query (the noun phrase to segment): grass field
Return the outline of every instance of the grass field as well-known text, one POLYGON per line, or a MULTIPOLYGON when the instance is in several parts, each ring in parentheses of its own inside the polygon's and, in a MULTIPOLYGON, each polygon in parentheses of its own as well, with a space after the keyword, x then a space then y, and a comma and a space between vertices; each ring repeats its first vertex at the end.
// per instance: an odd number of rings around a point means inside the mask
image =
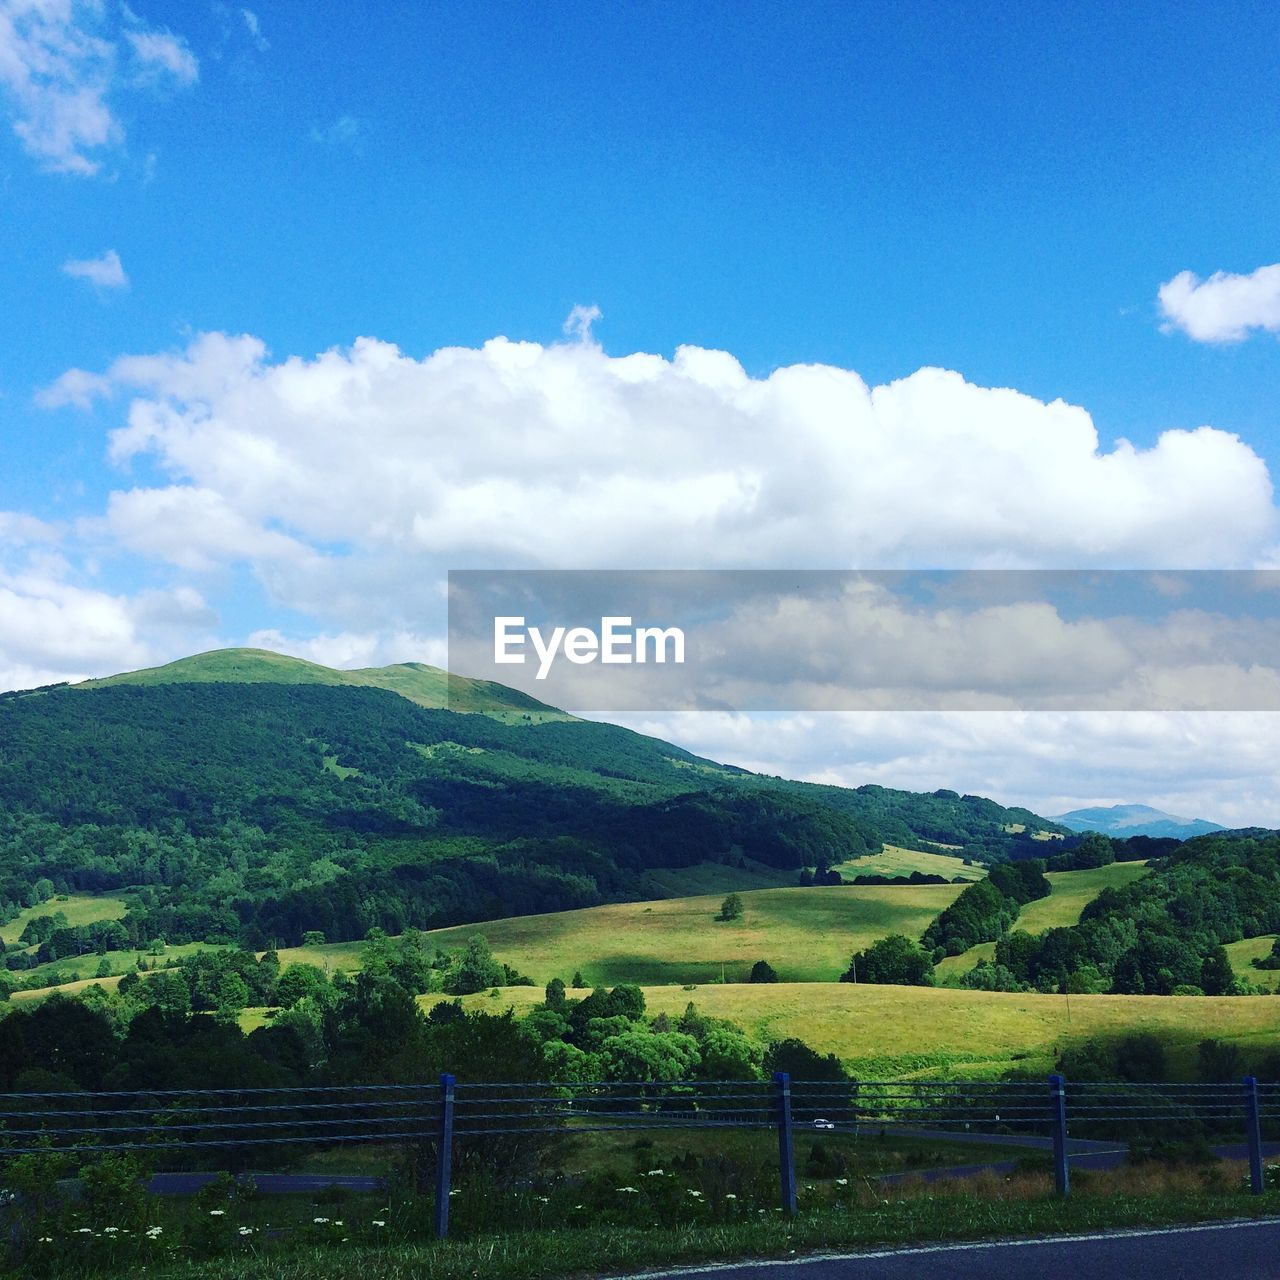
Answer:
POLYGON ((1122 888, 1147 873, 1146 862, 1117 863, 1100 868, 1080 871, 1051 872, 1046 875, 1054 888, 1049 897, 1029 903, 1020 910, 1016 927, 1028 933, 1039 934, 1051 928, 1072 926, 1078 923, 1084 907, 1106 888, 1122 888))
POLYGON ((0 927, 0 938, 7 946, 16 943, 26 925, 32 918, 60 914, 65 915, 69 927, 122 918, 127 913, 128 903, 123 897, 102 895, 63 895, 22 911, 10 922, 0 927))
POLYGON ((1235 974, 1271 991, 1275 991, 1280 984, 1280 970, 1261 970, 1254 968, 1251 962, 1254 958, 1262 958, 1270 955, 1276 935, 1270 934, 1247 939, 1226 945, 1226 950, 1235 974))
MULTIPOLYGON (((1249 1059, 1280 1048, 1280 1002, 1254 997, 1071 996, 980 992, 955 989, 841 984, 787 984, 771 985, 703 985, 689 992, 678 986, 645 987, 647 1012, 679 1015, 691 1000, 703 1014, 732 1020, 760 1041, 797 1036, 822 1052, 833 1052, 863 1078, 991 1077, 1015 1067, 1046 1073, 1063 1047, 1091 1039, 1151 1031, 1170 1044, 1174 1069, 1186 1074, 1192 1070, 1198 1041, 1211 1036, 1238 1044, 1249 1059)), ((512 1007, 518 1011, 542 999, 541 990, 513 988, 494 996, 469 996, 463 1004, 492 1012, 512 1007)), ((441 997, 423 997, 428 1005, 441 997)))
POLYGON ((891 876, 908 876, 914 872, 943 876, 950 880, 960 877, 970 881, 980 879, 986 874, 986 869, 980 866, 966 866, 961 858, 907 849, 885 844, 880 852, 844 862, 835 868, 848 879, 864 873, 891 876))
POLYGON ((847 967, 852 953, 893 932, 918 938, 933 918, 962 891, 957 885, 899 887, 855 886, 793 887, 742 892, 744 915, 736 921, 716 921, 723 894, 597 907, 574 911, 514 918, 431 932, 428 940, 445 948, 460 948, 473 934, 484 934, 496 955, 542 985, 556 975, 568 981, 577 969, 589 983, 682 983, 715 980, 744 981, 754 961, 766 959, 785 981, 832 981, 847 967))

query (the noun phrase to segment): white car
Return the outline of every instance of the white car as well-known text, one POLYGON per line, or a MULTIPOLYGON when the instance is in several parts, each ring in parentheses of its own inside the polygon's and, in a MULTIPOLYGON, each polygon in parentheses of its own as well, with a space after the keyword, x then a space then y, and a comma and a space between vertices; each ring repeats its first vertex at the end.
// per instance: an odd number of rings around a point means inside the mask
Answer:
POLYGON ((813 1128, 821 1130, 834 1130, 836 1126, 834 1122, 824 1118, 817 1118, 812 1123, 813 1128))

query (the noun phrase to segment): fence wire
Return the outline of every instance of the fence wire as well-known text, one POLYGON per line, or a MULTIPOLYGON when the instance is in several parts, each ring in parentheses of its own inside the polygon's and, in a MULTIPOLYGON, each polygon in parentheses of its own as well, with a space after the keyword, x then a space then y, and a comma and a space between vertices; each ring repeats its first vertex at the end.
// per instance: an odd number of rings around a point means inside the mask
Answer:
MULTIPOLYGON (((436 1084, 315 1086, 305 1088, 14 1093, 0 1093, 0 1159, 46 1149, 81 1155, 107 1151, 146 1151, 162 1156, 203 1149, 328 1148, 357 1143, 435 1143, 442 1134, 444 1086, 436 1084)), ((451 1093, 450 1132, 454 1138, 472 1139, 633 1130, 769 1128, 780 1125, 784 1103, 776 1082, 623 1082, 556 1083, 458 1083, 451 1093)), ((787 1121, 797 1130, 851 1134, 916 1130, 943 1136, 973 1134, 1044 1136, 1053 1130, 1055 1112, 1050 1087, 1039 1081, 794 1082, 788 1082, 787 1121)), ((1154 1126, 1180 1136, 1238 1132, 1247 1119, 1246 1087, 1239 1084, 1180 1085, 1070 1082, 1065 1087, 1066 1120, 1073 1135, 1128 1137, 1154 1126)), ((1271 1126, 1280 1123, 1280 1083, 1256 1088, 1258 1115, 1271 1126)))

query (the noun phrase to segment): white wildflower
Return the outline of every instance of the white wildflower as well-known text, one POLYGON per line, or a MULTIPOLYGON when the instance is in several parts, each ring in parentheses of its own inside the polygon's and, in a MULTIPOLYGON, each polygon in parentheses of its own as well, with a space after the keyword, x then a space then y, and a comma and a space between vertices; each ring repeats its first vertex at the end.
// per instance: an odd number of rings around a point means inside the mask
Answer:
POLYGON ((225 1210, 219 1209, 209 1210, 209 1216, 213 1216, 218 1217, 225 1215, 225 1210))
POLYGON ((386 1224, 385 1220, 377 1219, 372 1220, 372 1225, 379 1228, 384 1228, 386 1224))
POLYGON ((163 1230, 161 1226, 151 1226, 145 1233, 148 1237, 154 1240, 160 1236, 163 1230))
POLYGON ((625 1186, 615 1189, 620 1193, 625 1193, 638 1194, 638 1189, 630 1186, 625 1186))
POLYGON ((313 1217, 313 1223, 319 1225, 328 1224, 331 1220, 326 1217, 313 1217))
POLYGON ((239 1229, 239 1235, 243 1237, 248 1236, 253 1234, 254 1228, 247 1226, 241 1226, 239 1229))

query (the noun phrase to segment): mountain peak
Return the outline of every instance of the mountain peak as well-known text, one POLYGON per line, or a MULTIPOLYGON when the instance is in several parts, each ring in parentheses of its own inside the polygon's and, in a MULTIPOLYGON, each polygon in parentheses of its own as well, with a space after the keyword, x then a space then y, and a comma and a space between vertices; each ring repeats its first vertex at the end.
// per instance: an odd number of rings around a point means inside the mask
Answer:
POLYGON ((81 689, 118 685, 153 685, 207 683, 315 685, 378 688, 393 692, 423 707, 489 715, 503 720, 536 722, 574 718, 517 690, 493 682, 450 676, 446 671, 423 663, 410 661, 378 668, 335 669, 305 659, 260 648, 242 647, 212 650, 176 660, 164 665, 83 682, 73 687, 81 689))
POLYGON ((1180 817, 1144 804, 1117 804, 1119 805, 1086 807, 1055 816, 1052 820, 1078 832, 1091 831, 1122 838, 1139 835, 1185 839, 1198 835, 1224 830, 1223 826, 1202 819, 1180 817))

